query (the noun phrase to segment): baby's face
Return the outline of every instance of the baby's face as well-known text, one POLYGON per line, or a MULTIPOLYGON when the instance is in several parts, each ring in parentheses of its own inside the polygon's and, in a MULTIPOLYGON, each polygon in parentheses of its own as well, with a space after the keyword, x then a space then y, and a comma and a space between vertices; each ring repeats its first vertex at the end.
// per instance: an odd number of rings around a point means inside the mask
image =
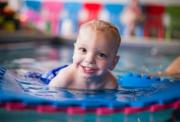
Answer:
POLYGON ((103 76, 108 70, 112 70, 115 66, 118 60, 118 55, 117 57, 115 53, 114 46, 115 46, 112 40, 110 40, 106 34, 106 33, 94 30, 89 30, 79 34, 77 41, 75 44, 74 54, 73 59, 73 64, 75 64, 77 69, 77 72, 81 74, 83 77, 90 78, 95 78, 101 76, 103 76))

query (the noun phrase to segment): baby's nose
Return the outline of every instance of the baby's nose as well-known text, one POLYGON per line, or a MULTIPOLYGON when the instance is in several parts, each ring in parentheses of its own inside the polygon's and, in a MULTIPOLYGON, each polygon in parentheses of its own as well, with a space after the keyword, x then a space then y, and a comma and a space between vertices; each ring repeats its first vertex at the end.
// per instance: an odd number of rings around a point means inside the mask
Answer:
POLYGON ((85 61, 88 63, 94 63, 95 61, 95 55, 92 53, 90 53, 86 55, 85 61))

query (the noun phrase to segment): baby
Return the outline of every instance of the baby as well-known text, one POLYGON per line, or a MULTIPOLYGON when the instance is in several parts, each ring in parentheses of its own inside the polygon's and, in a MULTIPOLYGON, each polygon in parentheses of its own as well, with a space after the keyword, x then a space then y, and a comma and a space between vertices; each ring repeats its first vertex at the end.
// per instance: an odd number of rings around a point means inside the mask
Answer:
POLYGON ((111 72, 114 68, 119 60, 119 56, 117 55, 118 49, 120 45, 121 39, 120 35, 116 27, 107 22, 100 20, 93 20, 81 25, 77 39, 77 40, 74 45, 73 63, 64 68, 58 72, 57 76, 53 78, 49 84, 50 87, 58 87, 71 89, 86 90, 90 90, 117 89, 118 85, 116 79, 111 72))

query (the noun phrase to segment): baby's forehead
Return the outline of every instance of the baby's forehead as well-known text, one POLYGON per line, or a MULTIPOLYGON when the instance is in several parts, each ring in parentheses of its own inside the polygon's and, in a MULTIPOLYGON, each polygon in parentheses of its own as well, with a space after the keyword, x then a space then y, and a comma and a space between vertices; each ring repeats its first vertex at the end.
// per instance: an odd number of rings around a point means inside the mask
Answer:
POLYGON ((114 38, 114 36, 112 34, 105 31, 93 30, 85 30, 87 31, 83 31, 79 34, 76 42, 81 41, 79 42, 87 40, 85 41, 89 40, 87 41, 90 42, 93 40, 98 41, 103 41, 103 39, 105 43, 110 43, 108 44, 115 43, 117 38, 114 38))
POLYGON ((97 30, 90 29, 86 30, 80 32, 82 33, 79 33, 78 37, 76 42, 81 41, 79 42, 83 41, 88 40, 88 43, 91 43, 92 39, 93 40, 99 41, 97 40, 102 41, 104 40, 104 44, 105 43, 113 45, 116 45, 117 43, 117 38, 119 38, 115 36, 111 33, 106 31, 97 30))
POLYGON ((82 36, 77 39, 76 44, 78 46, 83 46, 87 47, 88 46, 93 46, 95 48, 99 47, 98 48, 100 49, 107 48, 111 50, 112 49, 114 49, 118 47, 118 44, 116 40, 115 40, 111 37, 106 36, 109 34, 105 34, 101 32, 94 32, 94 31, 92 32, 97 34, 93 35, 95 34, 90 34, 90 36, 86 36, 89 34, 84 35, 86 34, 82 34, 82 36))

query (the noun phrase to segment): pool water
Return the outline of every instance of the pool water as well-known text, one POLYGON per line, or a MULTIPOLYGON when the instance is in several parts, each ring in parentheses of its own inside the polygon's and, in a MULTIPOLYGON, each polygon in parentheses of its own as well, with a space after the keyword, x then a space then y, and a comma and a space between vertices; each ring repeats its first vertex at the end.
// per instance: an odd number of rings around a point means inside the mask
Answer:
MULTIPOLYGON (((28 110, 18 111, 8 111, 0 108, 0 120, 6 121, 25 122, 30 122, 34 121, 41 122, 61 122, 59 121, 68 122, 90 122, 94 121, 99 122, 112 122, 116 121, 125 122, 167 122, 172 120, 173 116, 173 109, 167 109, 163 111, 159 111, 153 112, 145 111, 137 113, 131 114, 125 114, 121 112, 107 115, 98 115, 94 113, 81 114, 71 115, 63 112, 49 113, 39 113, 35 111, 28 110)), ((68 64, 72 62, 73 48, 67 46, 55 47, 48 45, 44 45, 37 48, 9 50, 0 50, 0 64, 6 67, 16 76, 21 76, 27 72, 31 71, 46 72, 61 65, 68 64)), ((167 66, 178 54, 167 54, 159 53, 153 54, 150 49, 121 48, 119 51, 120 59, 116 67, 113 72, 116 76, 121 75, 127 72, 133 72, 143 74, 148 74, 155 75, 157 71, 163 71, 167 66)), ((49 89, 45 86, 42 86, 42 83, 35 81, 31 79, 26 79, 24 83, 24 79, 15 82, 1 83, 1 89, 5 89, 16 93, 21 92, 40 97, 44 98, 57 100, 65 97, 68 99, 84 99, 85 95, 80 92, 75 92, 59 90, 53 90, 49 89)), ((104 97, 102 93, 97 93, 100 99, 115 99, 115 100, 119 99, 124 102, 129 101, 133 101, 139 96, 147 96, 157 91, 150 89, 145 89, 138 92, 132 92, 129 90, 124 89, 118 93, 108 92, 104 97), (121 98, 117 98, 115 94, 121 94, 121 98)), ((93 100, 94 98, 94 94, 88 93, 88 97, 93 100)))

